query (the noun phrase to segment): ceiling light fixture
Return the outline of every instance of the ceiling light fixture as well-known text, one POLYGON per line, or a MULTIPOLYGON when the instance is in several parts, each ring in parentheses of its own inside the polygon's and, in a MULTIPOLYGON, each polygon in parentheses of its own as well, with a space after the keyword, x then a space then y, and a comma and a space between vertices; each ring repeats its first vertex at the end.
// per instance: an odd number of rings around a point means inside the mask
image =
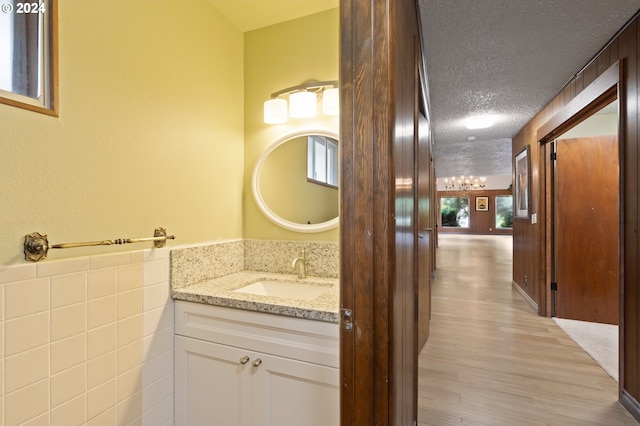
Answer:
POLYGON ((465 124, 466 128, 471 130, 488 128, 494 125, 496 120, 495 116, 489 115, 485 115, 483 116, 471 117, 465 120, 465 124))
POLYGON ((486 185, 486 177, 475 178, 472 176, 467 177, 461 176, 462 177, 444 178, 445 190, 451 191, 456 190, 474 190, 483 189, 486 185))
POLYGON ((285 123, 289 117, 296 118, 310 118, 316 116, 317 110, 318 97, 322 97, 322 110, 325 115, 338 115, 339 107, 339 96, 338 81, 324 81, 322 82, 309 82, 282 90, 271 94, 271 99, 264 102, 264 122, 268 124, 278 124, 285 123))

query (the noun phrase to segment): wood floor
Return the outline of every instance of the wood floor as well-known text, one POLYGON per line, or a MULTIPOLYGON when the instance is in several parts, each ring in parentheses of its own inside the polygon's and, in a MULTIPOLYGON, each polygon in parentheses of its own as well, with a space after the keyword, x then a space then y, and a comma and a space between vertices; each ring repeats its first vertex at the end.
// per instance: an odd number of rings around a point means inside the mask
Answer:
POLYGON ((418 424, 438 426, 454 425, 483 426, 574 425, 578 426, 613 425, 634 425, 638 424, 618 402, 618 384, 608 375, 550 319, 537 316, 512 285, 511 259, 512 241, 508 236, 481 236, 441 235, 437 255, 437 270, 432 289, 432 315, 430 337, 419 357, 419 380, 418 424))

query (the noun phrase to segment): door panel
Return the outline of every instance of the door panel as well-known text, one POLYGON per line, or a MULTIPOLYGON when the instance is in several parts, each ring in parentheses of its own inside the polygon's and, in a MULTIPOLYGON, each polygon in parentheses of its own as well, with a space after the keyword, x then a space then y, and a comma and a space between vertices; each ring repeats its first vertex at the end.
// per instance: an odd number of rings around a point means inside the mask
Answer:
POLYGON ((429 125, 426 118, 421 113, 419 117, 418 140, 417 197, 418 219, 418 253, 417 258, 418 268, 418 353, 428 340, 431 303, 430 290, 432 266, 433 226, 431 222, 432 215, 430 202, 431 162, 431 156, 429 140, 429 125))
POLYGON ((214 417, 216 424, 247 426, 251 425, 251 411, 242 408, 244 403, 251 400, 251 377, 247 373, 251 366, 238 363, 241 358, 248 355, 247 351, 232 347, 181 336, 175 336, 175 359, 176 377, 175 388, 176 392, 175 411, 176 424, 187 426, 210 426, 214 417), (225 387, 219 384, 225 382, 225 387))
POLYGON ((254 377, 254 426, 296 426, 300 425, 313 426, 338 425, 340 421, 339 392, 339 369, 265 354, 259 354, 262 364, 252 370, 254 377))
POLYGON ((563 318, 613 324, 619 323, 619 176, 617 135, 588 138, 557 140, 556 181, 556 230, 557 284, 557 316, 563 318))

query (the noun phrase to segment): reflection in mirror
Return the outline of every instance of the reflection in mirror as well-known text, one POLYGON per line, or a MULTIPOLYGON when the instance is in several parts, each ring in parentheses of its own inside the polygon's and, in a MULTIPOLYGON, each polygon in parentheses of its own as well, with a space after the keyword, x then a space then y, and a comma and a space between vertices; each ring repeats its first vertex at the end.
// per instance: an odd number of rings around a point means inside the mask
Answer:
POLYGON ((57 66, 56 51, 56 0, 41 0, 37 2, 6 2, 1 5, 0 22, 0 102, 56 116, 56 70, 57 66))
POLYGON ((253 185, 254 197, 260 209, 269 220, 287 229, 299 232, 319 232, 335 228, 338 223, 339 197, 337 183, 338 170, 337 165, 337 147, 338 141, 336 135, 321 131, 294 133, 278 140, 267 148, 258 161, 254 170, 253 185))

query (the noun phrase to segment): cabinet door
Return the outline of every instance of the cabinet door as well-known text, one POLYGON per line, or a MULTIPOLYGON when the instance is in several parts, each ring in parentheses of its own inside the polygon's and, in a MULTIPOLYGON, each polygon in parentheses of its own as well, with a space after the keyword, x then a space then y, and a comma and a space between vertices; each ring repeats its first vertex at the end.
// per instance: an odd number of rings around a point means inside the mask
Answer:
POLYGON ((251 362, 242 363, 243 357, 252 355, 245 351, 231 347, 175 335, 175 423, 182 426, 251 425, 252 420, 250 407, 252 390, 251 362))
POLYGON ((254 381, 254 426, 334 426, 340 424, 340 416, 339 374, 338 369, 325 366, 278 357, 261 354, 257 355, 262 362, 256 367, 252 365, 252 370, 254 381))

